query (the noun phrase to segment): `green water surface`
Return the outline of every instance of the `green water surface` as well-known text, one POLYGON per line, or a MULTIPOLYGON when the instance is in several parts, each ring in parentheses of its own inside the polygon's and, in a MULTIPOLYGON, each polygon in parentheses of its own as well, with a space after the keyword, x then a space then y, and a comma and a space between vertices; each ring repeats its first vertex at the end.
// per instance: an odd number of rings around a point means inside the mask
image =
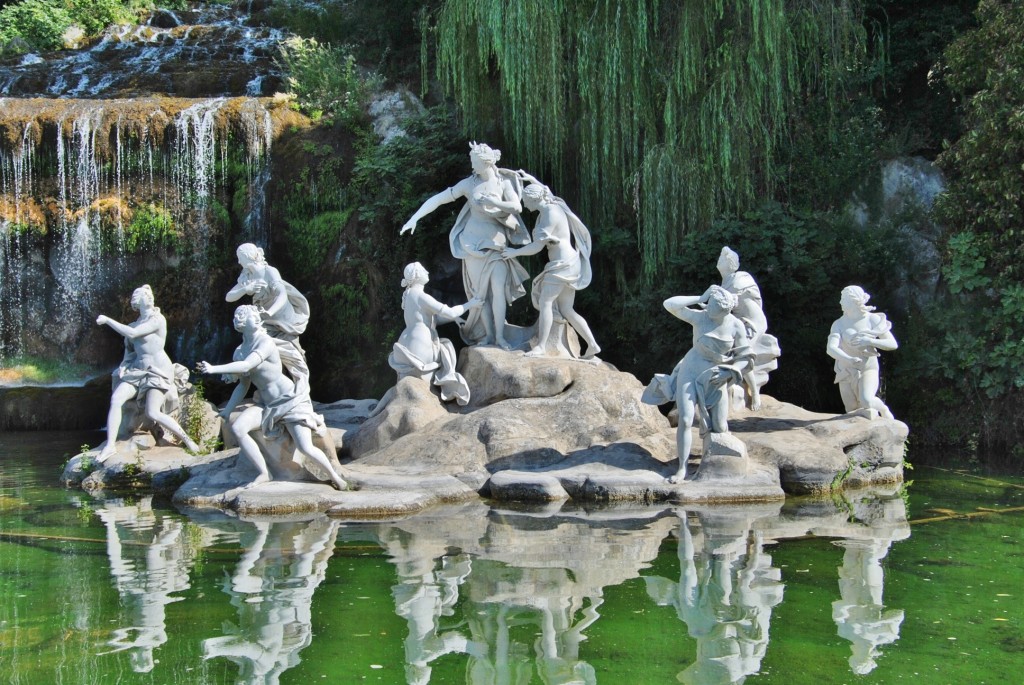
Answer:
POLYGON ((351 522, 323 517, 243 520, 217 512, 183 512, 148 496, 95 497, 56 485, 61 463, 93 434, 0 434, 0 684, 156 683, 546 683, 809 683, 1024 683, 1024 480, 917 468, 912 487, 857 492, 829 500, 735 507, 494 508, 478 503, 446 507, 396 521, 351 522))

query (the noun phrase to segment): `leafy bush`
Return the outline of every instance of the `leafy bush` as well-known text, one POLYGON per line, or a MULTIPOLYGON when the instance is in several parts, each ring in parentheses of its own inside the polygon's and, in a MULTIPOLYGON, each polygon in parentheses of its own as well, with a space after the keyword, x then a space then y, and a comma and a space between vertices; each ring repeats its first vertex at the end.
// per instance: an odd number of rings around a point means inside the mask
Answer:
POLYGON ((345 125, 352 126, 365 117, 365 109, 373 79, 361 77, 357 70, 355 59, 347 48, 322 44, 314 39, 305 39, 296 37, 286 41, 281 50, 282 66, 287 70, 290 90, 296 97, 299 105, 312 119, 317 120, 324 116, 338 119, 345 125))
POLYGON ((33 49, 43 51, 60 49, 63 45, 63 34, 74 22, 72 16, 57 2, 45 0, 22 0, 21 2, 3 7, 0 11, 0 43, 6 43, 16 38, 24 39, 33 49))
POLYGON ((125 228, 125 249, 131 253, 163 246, 173 246, 177 244, 178 235, 175 231, 171 214, 167 209, 153 204, 143 204, 134 209, 131 221, 125 228))

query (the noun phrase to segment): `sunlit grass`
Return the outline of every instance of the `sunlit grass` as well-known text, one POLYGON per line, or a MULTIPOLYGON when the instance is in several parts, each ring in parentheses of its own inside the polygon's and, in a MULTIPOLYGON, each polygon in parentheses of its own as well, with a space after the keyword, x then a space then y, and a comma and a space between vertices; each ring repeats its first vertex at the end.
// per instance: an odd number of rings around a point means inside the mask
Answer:
POLYGON ((0 385, 11 385, 32 384, 45 385, 80 381, 96 374, 97 370, 87 365, 73 363, 65 360, 44 359, 26 356, 22 356, 4 360, 0 365, 0 385))

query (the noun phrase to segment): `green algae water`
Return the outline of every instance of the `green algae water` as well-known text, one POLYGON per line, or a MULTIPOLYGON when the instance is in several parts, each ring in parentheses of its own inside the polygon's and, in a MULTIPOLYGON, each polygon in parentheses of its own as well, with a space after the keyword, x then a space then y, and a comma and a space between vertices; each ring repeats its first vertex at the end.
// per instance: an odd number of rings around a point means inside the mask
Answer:
POLYGON ((356 522, 320 517, 245 519, 207 511, 180 511, 150 496, 92 496, 57 486, 61 463, 94 434, 0 434, 0 684, 151 683, 467 683, 478 684, 633 683, 1024 683, 1024 478, 972 476, 919 467, 911 487, 859 491, 830 499, 730 507, 492 508, 480 503, 449 506, 399 520, 356 522))

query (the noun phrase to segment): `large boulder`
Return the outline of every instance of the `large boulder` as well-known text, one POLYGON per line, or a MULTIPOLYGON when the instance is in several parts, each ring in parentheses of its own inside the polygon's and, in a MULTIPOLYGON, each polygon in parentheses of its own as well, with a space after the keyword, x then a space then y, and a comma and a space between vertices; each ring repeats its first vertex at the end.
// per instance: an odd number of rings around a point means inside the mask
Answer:
POLYGON ((674 459, 674 444, 665 418, 654 408, 639 401, 643 387, 636 378, 605 363, 553 358, 528 358, 521 353, 486 347, 469 347, 460 352, 459 368, 471 388, 470 404, 464 408, 442 405, 425 383, 405 378, 398 385, 393 399, 382 413, 364 422, 346 441, 342 456, 352 458, 353 466, 372 465, 388 466, 399 471, 424 473, 495 472, 510 469, 543 469, 570 462, 588 461, 588 454, 600 454, 600 461, 615 461, 622 453, 634 457, 638 449, 659 464, 674 459), (399 429, 402 425, 417 428, 409 433, 399 429))

